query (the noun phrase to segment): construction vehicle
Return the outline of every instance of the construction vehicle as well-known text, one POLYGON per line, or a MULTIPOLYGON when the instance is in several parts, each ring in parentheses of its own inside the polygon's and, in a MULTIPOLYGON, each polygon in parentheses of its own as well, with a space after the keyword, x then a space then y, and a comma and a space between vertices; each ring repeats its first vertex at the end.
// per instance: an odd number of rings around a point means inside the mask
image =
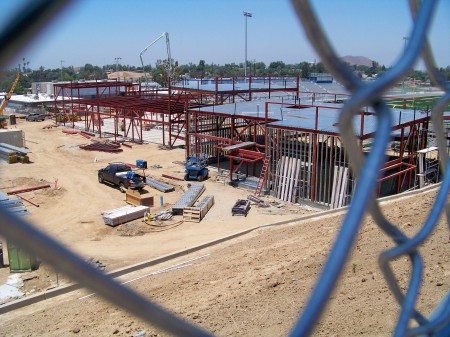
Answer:
POLYGON ((142 56, 147 50, 162 38, 164 37, 166 38, 167 58, 168 64, 167 75, 169 80, 171 78, 172 68, 172 61, 170 47, 169 34, 168 32, 164 32, 156 39, 150 44, 146 47, 140 52, 140 58, 142 67, 146 81, 146 89, 148 90, 149 86, 149 82, 148 79, 147 74, 144 69, 144 65, 142 56))
POLYGON ((145 181, 145 177, 133 171, 130 166, 122 163, 110 163, 107 167, 103 168, 98 171, 98 179, 99 183, 107 183, 111 185, 118 186, 120 191, 124 194, 128 188, 133 189, 142 190, 146 186, 145 181))
POLYGON ((43 121, 45 120, 47 116, 43 114, 39 113, 31 113, 25 117, 25 120, 28 121, 43 121))
POLYGON ((0 105, 0 127, 2 128, 6 127, 6 120, 7 120, 6 116, 3 116, 3 114, 4 110, 14 91, 17 85, 20 78, 20 72, 19 72, 16 77, 11 88, 4 98, 0 105))
POLYGON ((186 162, 184 179, 187 181, 192 180, 202 181, 208 178, 209 170, 207 167, 208 161, 206 157, 187 157, 186 162))

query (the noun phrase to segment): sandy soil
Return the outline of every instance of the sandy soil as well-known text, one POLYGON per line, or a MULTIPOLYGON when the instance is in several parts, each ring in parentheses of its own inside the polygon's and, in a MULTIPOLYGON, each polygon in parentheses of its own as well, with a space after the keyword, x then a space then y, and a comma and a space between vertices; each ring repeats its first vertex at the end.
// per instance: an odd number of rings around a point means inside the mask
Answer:
MULTIPOLYGON (((96 171, 111 161, 135 162, 137 158, 147 160, 149 165, 159 164, 162 168, 146 170, 147 175, 160 179, 162 173, 181 177, 184 169, 176 162, 184 159, 184 150, 162 150, 156 145, 136 145, 118 155, 78 150, 77 146, 90 141, 80 136, 63 134, 61 128, 41 129, 46 124, 21 122, 18 126, 25 131, 28 146, 32 151, 30 164, 1 165, 0 188, 5 191, 49 182, 53 188, 23 194, 41 207, 27 206, 32 213, 28 219, 86 258, 99 262, 111 270, 188 247, 251 227, 299 217, 312 211, 298 205, 259 209, 253 206, 247 217, 232 217, 230 211, 235 199, 248 196, 249 192, 225 185, 212 178, 205 183, 206 194, 215 196, 215 204, 201 223, 186 223, 166 231, 156 232, 140 221, 114 228, 104 225, 99 212, 124 205, 124 195, 114 188, 97 183, 96 171)), ((342 220, 342 214, 263 229, 194 254, 124 276, 122 280, 129 280, 205 254, 210 254, 180 269, 143 278, 128 285, 132 288, 164 305, 189 320, 220 336, 279 336, 287 334, 309 295, 342 220)), ((357 241, 337 289, 331 298, 325 315, 315 331, 316 336, 387 336, 392 332, 399 308, 389 290, 377 265, 377 254, 393 245, 368 216, 364 222, 357 241)), ((0 318, 0 336, 63 336, 76 334, 80 336, 130 336, 144 329, 149 337, 168 335, 94 296, 79 300, 90 291, 81 290, 4 314, 0 318)), ((449 242, 445 219, 441 219, 438 228, 421 248, 424 258, 425 270, 418 308, 428 314, 449 288, 449 242)), ((410 236, 418 231, 435 196, 434 190, 416 196, 384 204, 383 209, 387 217, 410 236)), ((55 272, 43 262, 25 283, 24 289, 29 294, 55 286, 55 272)), ((162 180, 177 186, 175 192, 163 194, 164 206, 152 208, 154 212, 170 208, 187 187, 185 182, 162 180)), ((408 280, 409 262, 403 258, 393 263, 397 277, 404 286, 408 280)), ((159 206, 160 192, 147 188, 159 206)), ((5 280, 9 274, 7 267, 0 270, 0 281, 5 280)), ((60 276, 60 285, 69 282, 60 276)))

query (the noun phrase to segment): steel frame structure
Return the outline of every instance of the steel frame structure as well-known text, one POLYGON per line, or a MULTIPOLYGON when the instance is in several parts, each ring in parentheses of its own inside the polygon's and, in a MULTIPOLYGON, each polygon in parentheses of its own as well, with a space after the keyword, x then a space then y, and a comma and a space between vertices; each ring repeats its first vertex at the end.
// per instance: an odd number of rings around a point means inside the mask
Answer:
POLYGON ((217 105, 222 104, 226 102, 235 103, 236 98, 250 102, 253 98, 253 94, 260 93, 267 93, 269 100, 273 93, 282 92, 291 92, 298 95, 300 86, 300 76, 276 76, 258 77, 254 76, 242 77, 221 77, 217 76, 212 81, 211 88, 201 87, 206 83, 210 83, 211 79, 188 80, 197 83, 197 87, 188 85, 183 81, 172 88, 179 91, 189 93, 196 97, 202 96, 213 97, 213 103, 217 105), (281 86, 274 86, 274 80, 281 81, 281 86), (223 88, 225 84, 230 88, 223 88), (294 85, 289 85, 289 83, 294 83, 294 85))
MULTIPOLYGON (((332 198, 330 185, 334 178, 334 172, 330 163, 325 177, 319 171, 318 161, 322 154, 316 150, 325 137, 333 137, 333 147, 340 143, 339 132, 329 132, 319 129, 320 113, 326 109, 339 111, 337 107, 318 105, 316 93, 298 91, 300 82, 298 77, 281 78, 282 86, 272 86, 272 78, 249 78, 239 89, 237 84, 242 84, 237 77, 228 78, 216 77, 213 82, 214 90, 201 88, 203 80, 199 80, 198 88, 175 86, 163 93, 159 90, 143 92, 140 85, 119 81, 72 82, 54 85, 55 105, 66 114, 72 115, 67 125, 75 128, 75 115, 84 121, 83 129, 115 140, 122 138, 138 143, 144 143, 143 133, 147 128, 160 127, 162 145, 172 148, 177 140, 185 141, 187 156, 206 155, 217 158, 218 168, 223 157, 229 160, 229 172, 230 180, 234 179, 245 163, 245 176, 258 176, 257 167, 266 155, 271 157, 265 189, 279 198, 281 194, 273 190, 277 185, 276 179, 280 179, 276 171, 282 156, 279 143, 280 139, 272 129, 278 130, 292 140, 293 134, 310 134, 309 140, 312 144, 312 156, 309 161, 301 161, 308 167, 310 178, 306 180, 312 187, 302 189, 298 185, 295 196, 289 196, 288 201, 295 202, 302 200, 323 203, 329 206, 332 198), (270 97, 273 92, 291 92, 297 97, 303 94, 312 94, 312 104, 298 103, 290 104, 265 101, 264 116, 236 116, 232 114, 214 113, 214 106, 222 104, 226 101, 235 102, 236 98, 251 100, 253 93, 263 93, 270 97), (273 126, 268 124, 277 120, 268 117, 269 106, 278 105, 292 109, 315 108, 315 128, 305 127, 273 126), (238 148, 224 153, 221 149, 244 142, 253 142, 252 147, 238 148), (102 128, 105 120, 111 120, 113 127, 106 131, 102 128), (252 79, 262 85, 258 88, 252 88, 252 79), (199 110, 209 105, 213 106, 211 111, 199 110), (288 87, 287 83, 296 83, 288 87), (322 190, 327 185, 327 191, 322 190)), ((404 123, 398 123, 392 127, 392 131, 400 130, 397 153, 403 164, 398 164, 399 170, 395 173, 389 173, 389 177, 404 182, 397 185, 397 193, 407 187, 412 189, 411 167, 416 161, 415 150, 425 148, 429 118, 428 112, 426 116, 404 123), (407 145, 413 142, 419 146, 415 148, 407 145), (406 184, 404 177, 410 175, 406 184)), ((364 133, 365 110, 361 108, 360 117, 359 143, 362 148, 365 141, 374 138, 374 133, 364 133)), ((331 93, 318 93, 337 101, 348 95, 331 93)), ((380 184, 387 179, 381 178, 380 184)), ((350 174, 349 181, 354 181, 350 174)), ((347 189, 352 189, 350 182, 347 189)))
POLYGON ((184 113, 188 103, 183 95, 171 96, 171 91, 154 90, 150 91, 143 91, 140 84, 113 81, 108 83, 97 81, 93 83, 68 83, 55 85, 55 109, 71 116, 70 122, 65 125, 75 128, 75 120, 74 116, 78 116, 84 123, 83 130, 98 133, 100 138, 105 137, 113 137, 115 141, 119 138, 124 138, 132 142, 143 143, 143 131, 148 128, 160 127, 162 131, 162 145, 173 147, 177 139, 184 139, 182 132, 184 125, 184 113), (113 130, 107 132, 101 128, 105 120, 113 120, 113 130), (86 98, 82 93, 89 89, 95 89, 95 93, 86 98), (68 97, 68 93, 73 94, 68 97))
MULTIPOLYGON (((248 176, 251 170, 253 176, 257 176, 257 163, 263 161, 266 156, 270 157, 268 176, 265 187, 271 195, 289 202, 310 201, 331 207, 334 173, 333 167, 349 167, 347 156, 338 132, 327 131, 319 128, 320 115, 326 110, 339 112, 341 108, 318 105, 290 104, 275 102, 266 102, 263 117, 246 116, 214 112, 214 106, 211 111, 192 109, 187 111, 188 127, 186 146, 188 155, 206 155, 217 158, 219 169, 222 158, 227 158, 230 164, 229 175, 231 180, 239 176, 238 172, 245 163, 245 175, 248 176), (267 117, 270 105, 282 105, 286 108, 313 108, 315 112, 315 127, 282 126, 269 124, 278 120, 267 117), (286 183, 283 179, 296 179, 296 184, 291 192, 277 190, 280 184, 286 183), (224 153, 223 148, 252 141, 254 144, 251 148, 237 149, 231 152, 224 153), (286 172, 279 172, 280 165, 284 165, 281 160, 290 160, 295 162, 295 167, 286 167, 286 172), (283 174, 288 174, 289 178, 282 178, 283 174), (296 169, 295 173, 289 172, 296 169), (252 164, 252 170, 248 169, 252 164)), ((416 151, 427 146, 427 133, 430 116, 418 114, 419 118, 395 124, 391 130, 399 132, 397 151, 390 158, 381 171, 377 196, 386 195, 381 186, 387 180, 395 180, 395 194, 415 187, 416 181, 415 177, 417 160, 416 151)), ((374 132, 365 132, 365 117, 372 114, 361 109, 358 142, 362 149, 374 136, 374 132)), ((353 173, 349 170, 347 189, 341 192, 345 194, 344 205, 351 201, 351 191, 355 189, 353 173)))
POLYGON ((236 98, 251 100, 253 93, 266 93, 270 96, 273 92, 292 92, 298 94, 299 77, 275 77, 284 83, 283 87, 273 86, 274 77, 250 77, 245 81, 247 88, 238 88, 240 77, 215 77, 214 82, 215 90, 198 89, 180 86, 170 86, 165 90, 143 90, 140 84, 115 81, 74 82, 54 84, 55 110, 69 116, 70 123, 64 123, 74 129, 76 116, 84 121, 84 130, 97 133, 101 137, 125 138, 135 143, 143 143, 143 132, 146 127, 159 126, 162 130, 161 140, 163 145, 172 148, 177 140, 185 141, 186 114, 187 110, 212 104, 223 104, 226 100, 234 102, 236 98), (102 124, 104 119, 112 119, 114 126, 112 132, 105 133, 102 129, 102 124), (260 81, 263 85, 267 84, 267 88, 252 88, 252 81, 260 81), (220 87, 228 81, 231 85, 231 89, 224 89, 220 87), (289 86, 288 83, 295 83, 295 86, 289 86))

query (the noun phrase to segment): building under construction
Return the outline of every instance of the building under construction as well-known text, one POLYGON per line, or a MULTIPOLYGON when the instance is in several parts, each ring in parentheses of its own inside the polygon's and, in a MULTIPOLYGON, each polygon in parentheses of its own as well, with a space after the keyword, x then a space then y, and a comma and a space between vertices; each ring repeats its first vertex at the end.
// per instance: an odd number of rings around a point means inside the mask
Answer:
MULTIPOLYGON (((211 165, 217 165, 219 174, 226 175, 232 183, 245 185, 258 193, 265 193, 291 203, 310 202, 333 208, 349 204, 356 183, 339 135, 338 118, 343 103, 349 97, 343 87, 335 83, 315 83, 303 81, 298 77, 267 77, 227 78, 217 77, 212 79, 187 80, 171 85, 168 89, 147 91, 139 84, 115 81, 75 82, 54 84, 55 108, 65 118, 59 119, 68 126, 95 133, 100 137, 116 141, 125 140, 138 143, 155 142, 169 148, 185 146, 187 156, 207 156, 211 165)), ((384 196, 420 187, 440 179, 437 153, 430 124, 430 111, 417 111, 402 109, 392 109, 394 124, 392 128, 392 142, 387 152, 388 160, 380 174, 378 196, 384 196)), ((354 119, 354 132, 363 151, 370 151, 371 144, 377 125, 376 117, 370 108, 364 108, 354 119)))

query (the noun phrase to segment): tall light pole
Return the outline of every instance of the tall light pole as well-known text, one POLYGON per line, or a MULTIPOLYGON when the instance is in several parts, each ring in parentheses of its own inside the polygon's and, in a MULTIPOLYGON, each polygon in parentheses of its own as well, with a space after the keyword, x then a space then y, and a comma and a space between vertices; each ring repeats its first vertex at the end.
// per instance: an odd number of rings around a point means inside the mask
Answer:
POLYGON ((114 58, 116 65, 116 79, 118 79, 118 66, 119 62, 121 59, 121 57, 117 57, 115 58, 114 58))
MULTIPOLYGON (((406 50, 407 45, 407 41, 410 39, 407 37, 403 37, 404 43, 404 50, 406 50)), ((403 93, 405 93, 405 77, 403 77, 402 88, 403 93)))
POLYGON ((63 81, 63 64, 64 60, 60 60, 61 66, 61 81, 63 81))
POLYGON ((243 12, 243 14, 245 18, 245 55, 244 72, 244 76, 246 79, 247 75, 247 19, 248 17, 252 17, 252 13, 248 12, 243 12))

